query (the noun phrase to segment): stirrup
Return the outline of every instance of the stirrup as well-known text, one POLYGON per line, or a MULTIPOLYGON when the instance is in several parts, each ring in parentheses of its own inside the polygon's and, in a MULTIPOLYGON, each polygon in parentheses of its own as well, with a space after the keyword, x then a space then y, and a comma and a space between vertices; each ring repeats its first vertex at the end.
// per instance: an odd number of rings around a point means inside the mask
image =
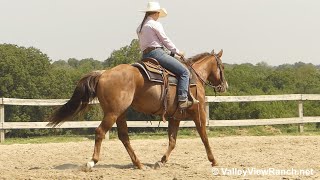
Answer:
POLYGON ((193 104, 198 104, 199 102, 193 95, 189 90, 188 94, 188 98, 192 101, 193 104))
POLYGON ((200 102, 196 99, 193 99, 193 105, 198 104, 200 102))
POLYGON ((186 109, 192 106, 193 104, 193 102, 188 100, 184 101, 180 101, 179 104, 179 108, 182 109, 186 109))

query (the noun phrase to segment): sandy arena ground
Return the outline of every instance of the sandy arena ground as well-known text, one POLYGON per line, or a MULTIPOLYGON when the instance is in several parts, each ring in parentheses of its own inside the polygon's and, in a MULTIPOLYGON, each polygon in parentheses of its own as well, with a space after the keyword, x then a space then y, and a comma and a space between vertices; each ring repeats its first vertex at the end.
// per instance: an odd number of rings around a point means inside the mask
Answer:
POLYGON ((81 166, 85 164, 90 158, 93 152, 94 141, 75 142, 65 143, 31 144, 0 145, 0 179, 95 179, 161 179, 176 180, 193 179, 320 179, 320 136, 273 136, 271 137, 222 137, 210 138, 210 142, 214 154, 219 163, 218 170, 218 176, 213 174, 217 172, 212 169, 206 155, 205 150, 200 138, 190 139, 178 139, 176 148, 171 155, 168 163, 160 169, 152 169, 153 164, 161 158, 167 147, 167 139, 153 140, 133 140, 131 143, 137 155, 142 163, 146 166, 151 168, 144 170, 135 169, 125 149, 119 140, 103 141, 101 159, 91 172, 85 172, 81 171, 81 166), (296 175, 259 175, 258 170, 267 170, 270 168, 277 170, 291 170, 292 168, 297 171, 307 169, 306 174, 296 175), (225 170, 251 170, 255 170, 256 174, 247 176, 231 174, 224 176, 225 170))

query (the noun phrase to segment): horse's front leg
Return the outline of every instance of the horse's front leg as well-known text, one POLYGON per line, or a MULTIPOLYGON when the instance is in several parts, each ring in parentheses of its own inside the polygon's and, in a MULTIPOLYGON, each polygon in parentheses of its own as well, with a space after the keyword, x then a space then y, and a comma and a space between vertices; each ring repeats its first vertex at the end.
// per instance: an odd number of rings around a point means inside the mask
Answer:
POLYGON ((161 161, 156 163, 155 166, 155 168, 159 168, 168 161, 168 159, 172 151, 175 147, 176 144, 177 134, 179 127, 180 121, 178 120, 171 119, 169 120, 168 133, 169 143, 168 148, 166 152, 161 159, 161 161))
POLYGON ((212 153, 211 147, 210 147, 206 131, 206 113, 203 108, 200 107, 198 113, 194 113, 194 117, 193 119, 195 123, 196 127, 197 130, 205 147, 209 162, 210 161, 213 167, 217 165, 217 163, 212 153))

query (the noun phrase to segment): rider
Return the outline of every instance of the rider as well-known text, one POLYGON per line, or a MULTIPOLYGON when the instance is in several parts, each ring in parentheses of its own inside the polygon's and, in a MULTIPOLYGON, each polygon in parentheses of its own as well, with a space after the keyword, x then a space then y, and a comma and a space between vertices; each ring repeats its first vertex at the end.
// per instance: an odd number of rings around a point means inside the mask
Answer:
POLYGON ((149 2, 146 10, 141 11, 146 13, 141 24, 138 26, 137 31, 139 42, 140 48, 143 53, 143 58, 152 58, 157 59, 161 66, 167 69, 176 75, 178 79, 178 94, 179 108, 184 109, 189 107, 194 103, 188 100, 189 77, 190 73, 188 69, 179 61, 173 57, 171 57, 175 54, 183 58, 183 52, 179 51, 169 38, 165 34, 163 27, 161 23, 157 21, 159 17, 164 17, 167 15, 167 11, 163 8, 160 8, 159 2, 149 2), (163 47, 165 47, 171 51, 171 56, 164 51, 163 47))

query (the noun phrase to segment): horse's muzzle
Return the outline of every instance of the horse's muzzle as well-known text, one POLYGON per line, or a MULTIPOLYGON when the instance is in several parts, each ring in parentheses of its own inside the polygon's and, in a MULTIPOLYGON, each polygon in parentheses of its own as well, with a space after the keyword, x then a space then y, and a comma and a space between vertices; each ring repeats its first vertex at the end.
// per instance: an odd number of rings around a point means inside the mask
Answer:
POLYGON ((221 84, 215 87, 215 91, 218 92, 222 93, 227 91, 228 87, 228 84, 226 80, 225 82, 224 82, 221 84))

